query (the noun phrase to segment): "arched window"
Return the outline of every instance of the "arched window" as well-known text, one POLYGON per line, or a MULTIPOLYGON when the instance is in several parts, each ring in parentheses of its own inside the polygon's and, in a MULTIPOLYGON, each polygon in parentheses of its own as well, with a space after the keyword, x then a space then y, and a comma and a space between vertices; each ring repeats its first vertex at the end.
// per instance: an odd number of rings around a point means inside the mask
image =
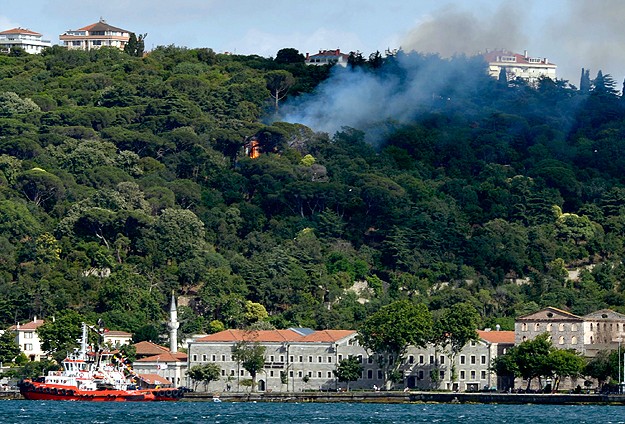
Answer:
POLYGON ((564 331, 565 329, 565 327, 563 323, 560 323, 559 326, 559 331, 564 331))
POLYGON ((573 336, 571 340, 571 342, 573 345, 577 344, 577 337, 575 336, 573 336))
POLYGON ((560 336, 558 342, 561 345, 565 344, 564 343, 564 336, 560 336))
POLYGON ((535 323, 535 331, 539 331, 540 329, 540 323, 535 323))
POLYGON ((577 331, 578 329, 577 324, 572 324, 571 327, 571 331, 577 331))
POLYGON ((552 323, 548 323, 547 326, 547 331, 552 331, 552 323))

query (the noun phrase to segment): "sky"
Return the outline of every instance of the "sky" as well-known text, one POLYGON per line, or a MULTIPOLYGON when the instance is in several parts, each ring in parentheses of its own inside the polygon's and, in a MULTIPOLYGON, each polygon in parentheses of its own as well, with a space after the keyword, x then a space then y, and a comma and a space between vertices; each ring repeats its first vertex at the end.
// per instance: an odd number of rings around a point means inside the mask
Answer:
POLYGON ((518 53, 528 50, 530 56, 547 58, 558 65, 558 76, 578 86, 582 67, 590 70, 592 79, 600 68, 604 74, 612 74, 620 90, 625 72, 625 56, 622 48, 625 44, 625 0, 451 0, 266 0, 142 0, 33 0, 17 2, 2 0, 8 7, 0 8, 0 31, 20 26, 41 33, 54 44, 59 44, 59 35, 68 30, 74 30, 104 19, 110 24, 139 34, 147 33, 146 50, 162 45, 173 45, 192 48, 208 47, 219 53, 254 54, 272 58, 280 48, 291 47, 303 53, 340 48, 343 52, 360 51, 366 56, 376 51, 401 48, 405 51, 432 52, 447 56, 459 53, 471 55, 487 49, 503 48, 518 53))

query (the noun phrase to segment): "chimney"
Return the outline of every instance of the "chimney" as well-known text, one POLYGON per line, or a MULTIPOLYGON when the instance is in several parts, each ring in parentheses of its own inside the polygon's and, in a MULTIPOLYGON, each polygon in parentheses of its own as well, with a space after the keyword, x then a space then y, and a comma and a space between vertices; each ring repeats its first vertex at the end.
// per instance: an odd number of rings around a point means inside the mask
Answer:
POLYGON ((544 62, 545 64, 549 64, 549 62, 548 58, 544 58, 544 62))
POLYGON ((527 59, 528 59, 528 51, 526 50, 524 50, 524 58, 527 59))
POLYGON ((35 314, 33 320, 35 322, 37 322, 37 317, 35 314))
POLYGON ((310 56, 310 55, 307 51, 306 56, 306 60, 309 60, 310 56))
POLYGON ((495 329, 496 327, 496 331, 500 331, 501 327, 499 324, 496 324, 495 329))

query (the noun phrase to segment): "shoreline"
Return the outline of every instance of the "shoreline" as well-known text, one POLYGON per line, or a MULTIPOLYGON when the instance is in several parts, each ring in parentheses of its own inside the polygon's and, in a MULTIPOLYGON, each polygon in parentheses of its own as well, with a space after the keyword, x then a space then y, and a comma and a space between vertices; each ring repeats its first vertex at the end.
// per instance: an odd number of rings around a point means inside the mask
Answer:
POLYGON ((216 398, 224 402, 260 402, 325 403, 343 402, 372 403, 440 403, 511 404, 533 404, 566 405, 592 404, 603 405, 625 405, 625 394, 523 394, 493 393, 462 393, 440 392, 345 392, 341 393, 325 392, 303 392, 291 393, 287 392, 273 393, 225 393, 193 392, 186 394, 182 401, 215 401, 216 398))

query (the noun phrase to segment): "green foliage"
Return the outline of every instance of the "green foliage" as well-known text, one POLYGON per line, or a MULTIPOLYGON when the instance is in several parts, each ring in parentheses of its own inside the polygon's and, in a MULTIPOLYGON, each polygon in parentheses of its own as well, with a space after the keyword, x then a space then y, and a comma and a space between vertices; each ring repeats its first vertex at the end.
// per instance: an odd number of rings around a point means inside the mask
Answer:
POLYGON ((361 376, 363 369, 361 362, 357 357, 349 357, 341 360, 336 368, 333 372, 337 378, 339 382, 343 382, 347 383, 347 390, 349 390, 349 382, 358 380, 361 376))
POLYGON ((5 330, 1 336, 0 334, 0 364, 1 362, 5 367, 17 358, 21 351, 19 346, 15 340, 15 333, 9 330, 5 330))
POLYGON ((250 374, 252 381, 251 387, 253 392, 255 390, 257 373, 263 370, 265 361, 265 355, 266 347, 256 342, 240 341, 233 348, 233 358, 250 374))
POLYGON ((214 363, 205 363, 207 364, 196 365, 192 367, 187 371, 187 375, 193 380, 194 384, 194 390, 197 389, 197 385, 200 383, 204 383, 204 391, 208 391, 208 385, 213 381, 218 381, 221 375, 221 367, 214 363))
POLYGON ((83 317, 75 311, 69 310, 63 310, 52 320, 46 320, 44 324, 37 328, 37 334, 41 341, 41 349, 54 357, 59 364, 63 358, 64 359, 68 352, 71 352, 78 347, 78 341, 81 336, 83 317))

